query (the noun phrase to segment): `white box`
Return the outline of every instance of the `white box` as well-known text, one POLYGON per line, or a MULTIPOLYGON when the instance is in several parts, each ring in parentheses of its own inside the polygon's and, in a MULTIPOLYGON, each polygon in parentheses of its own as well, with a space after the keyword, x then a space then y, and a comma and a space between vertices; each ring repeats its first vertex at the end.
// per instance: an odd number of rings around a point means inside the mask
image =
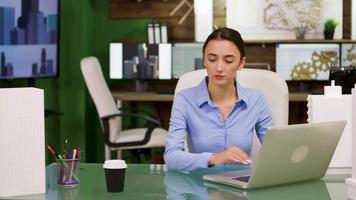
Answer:
POLYGON ((44 125, 44 95, 43 90, 34 88, 10 88, 6 89, 0 89, 0 178, 0 197, 5 197, 27 195, 46 193, 45 168, 45 148, 44 125))
POLYGON ((343 168, 349 172, 351 169, 351 95, 342 95, 339 97, 326 97, 323 95, 308 95, 308 122, 311 123, 330 121, 339 120, 347 120, 347 123, 336 149, 330 164, 329 167, 334 168, 343 168))
POLYGON ((352 158, 352 177, 347 179, 346 180, 347 185, 348 183, 349 193, 348 191, 349 196, 347 196, 351 199, 356 199, 356 83, 355 86, 352 90, 352 154, 351 152, 352 158))

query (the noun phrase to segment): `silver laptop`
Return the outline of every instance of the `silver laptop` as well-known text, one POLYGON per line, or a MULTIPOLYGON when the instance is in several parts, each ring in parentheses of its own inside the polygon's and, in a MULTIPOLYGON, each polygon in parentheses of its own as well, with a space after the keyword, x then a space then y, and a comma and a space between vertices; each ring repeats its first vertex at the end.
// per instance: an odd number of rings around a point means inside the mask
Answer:
POLYGON ((255 188, 296 182, 322 178, 325 174, 340 138, 346 125, 346 120, 308 124, 303 124, 275 127, 269 128, 263 144, 260 150, 260 154, 249 170, 225 172, 225 173, 204 175, 203 179, 211 181, 244 188, 255 188))

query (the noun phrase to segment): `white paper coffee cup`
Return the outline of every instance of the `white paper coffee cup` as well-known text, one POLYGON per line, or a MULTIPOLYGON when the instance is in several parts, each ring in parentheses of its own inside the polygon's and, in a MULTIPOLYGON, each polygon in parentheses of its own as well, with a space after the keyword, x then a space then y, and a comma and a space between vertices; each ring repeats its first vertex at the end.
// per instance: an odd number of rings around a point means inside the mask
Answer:
POLYGON ((122 192, 124 189, 125 177, 125 173, 127 166, 126 162, 123 160, 106 160, 104 164, 103 163, 103 167, 105 171, 106 183, 108 193, 109 192, 122 192))
POLYGON ((117 160, 106 160, 104 163, 103 168, 108 169, 120 169, 127 168, 127 164, 126 164, 125 160, 121 160, 115 159, 117 160))

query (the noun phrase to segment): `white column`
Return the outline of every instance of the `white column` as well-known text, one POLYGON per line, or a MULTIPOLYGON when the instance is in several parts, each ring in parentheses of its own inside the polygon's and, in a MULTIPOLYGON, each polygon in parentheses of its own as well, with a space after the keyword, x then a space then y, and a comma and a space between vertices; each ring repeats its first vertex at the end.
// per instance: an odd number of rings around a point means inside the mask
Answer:
POLYGON ((195 41, 198 42, 204 42, 213 30, 213 1, 211 0, 194 0, 194 5, 195 25, 195 41))
POLYGON ((352 178, 347 179, 346 182, 349 186, 349 190, 348 195, 350 199, 356 199, 356 156, 356 83, 355 86, 352 90, 352 178))
POLYGON ((352 40, 356 40, 356 0, 352 0, 351 17, 351 38, 352 40))

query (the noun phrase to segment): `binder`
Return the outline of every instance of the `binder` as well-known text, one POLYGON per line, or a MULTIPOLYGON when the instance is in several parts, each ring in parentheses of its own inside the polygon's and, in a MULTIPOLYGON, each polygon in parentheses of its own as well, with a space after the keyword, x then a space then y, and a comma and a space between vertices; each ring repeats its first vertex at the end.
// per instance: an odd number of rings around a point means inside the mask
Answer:
POLYGON ((161 23, 160 27, 161 31, 160 29, 161 35, 161 43, 167 43, 168 41, 168 37, 167 24, 165 23, 161 23))
POLYGON ((160 25, 159 23, 155 23, 154 26, 154 43, 157 44, 161 43, 161 38, 160 25))
POLYGON ((149 23, 147 26, 148 42, 148 44, 154 44, 155 40, 154 39, 154 28, 152 23, 149 23))

